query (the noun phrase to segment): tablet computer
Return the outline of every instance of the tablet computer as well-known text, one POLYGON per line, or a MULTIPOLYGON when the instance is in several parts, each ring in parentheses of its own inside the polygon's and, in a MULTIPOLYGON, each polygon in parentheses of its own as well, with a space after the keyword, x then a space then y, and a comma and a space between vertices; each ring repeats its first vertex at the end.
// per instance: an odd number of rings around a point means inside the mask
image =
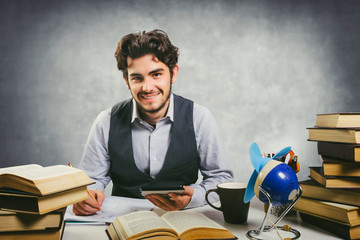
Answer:
POLYGON ((183 185, 179 185, 177 186, 168 186, 164 187, 160 186, 158 187, 148 186, 150 187, 144 187, 140 188, 141 194, 143 196, 145 196, 151 194, 156 194, 168 196, 169 193, 174 193, 179 194, 183 193, 184 189, 183 185))

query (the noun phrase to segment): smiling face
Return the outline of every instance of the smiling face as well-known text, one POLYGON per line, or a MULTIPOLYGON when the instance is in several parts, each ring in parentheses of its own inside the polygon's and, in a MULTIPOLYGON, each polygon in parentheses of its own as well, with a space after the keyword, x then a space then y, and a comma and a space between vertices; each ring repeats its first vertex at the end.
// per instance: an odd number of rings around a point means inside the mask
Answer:
POLYGON ((148 54, 141 57, 133 59, 129 57, 127 59, 128 68, 127 69, 128 74, 126 82, 128 88, 130 89, 131 93, 137 104, 140 115, 144 120, 151 124, 157 124, 155 123, 166 115, 166 114, 170 99, 169 99, 171 91, 171 86, 176 80, 178 69, 177 64, 173 69, 172 79, 168 66, 159 60, 152 54, 148 54))

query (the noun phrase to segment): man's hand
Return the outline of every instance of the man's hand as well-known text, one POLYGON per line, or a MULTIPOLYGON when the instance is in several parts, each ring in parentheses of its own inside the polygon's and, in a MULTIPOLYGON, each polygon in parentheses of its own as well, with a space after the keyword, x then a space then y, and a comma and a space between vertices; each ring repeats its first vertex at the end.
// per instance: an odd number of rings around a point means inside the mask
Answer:
POLYGON ((157 194, 153 194, 145 196, 146 200, 147 199, 154 204, 154 205, 167 211, 172 211, 179 210, 187 206, 189 203, 191 199, 194 192, 193 188, 188 186, 184 186, 185 191, 181 194, 169 193, 170 199, 166 197, 157 194))
POLYGON ((104 193, 100 190, 89 190, 96 200, 93 200, 89 195, 89 198, 88 199, 78 203, 73 204, 73 212, 77 215, 90 215, 94 214, 99 211, 103 202, 105 198, 105 197, 104 193))

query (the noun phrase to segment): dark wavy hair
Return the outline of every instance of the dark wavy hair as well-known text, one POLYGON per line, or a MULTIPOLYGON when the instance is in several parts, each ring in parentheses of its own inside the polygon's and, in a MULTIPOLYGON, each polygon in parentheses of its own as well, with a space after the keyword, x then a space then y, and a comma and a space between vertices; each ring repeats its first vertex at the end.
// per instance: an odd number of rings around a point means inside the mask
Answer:
POLYGON ((122 71, 123 75, 126 80, 128 79, 127 62, 127 57, 134 59, 143 56, 147 54, 154 54, 158 59, 169 67, 170 74, 172 79, 173 73, 173 69, 176 65, 178 61, 179 53, 178 48, 172 44, 167 35, 164 31, 157 29, 148 32, 144 31, 130 34, 124 36, 117 45, 115 53, 115 57, 117 61, 117 65, 118 69, 122 71))

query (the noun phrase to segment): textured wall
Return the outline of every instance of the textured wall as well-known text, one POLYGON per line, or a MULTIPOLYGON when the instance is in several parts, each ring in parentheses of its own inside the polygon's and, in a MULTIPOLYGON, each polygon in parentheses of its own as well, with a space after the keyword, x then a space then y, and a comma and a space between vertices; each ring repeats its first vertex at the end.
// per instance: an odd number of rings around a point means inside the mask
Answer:
POLYGON ((248 155, 248 148, 253 141, 258 142, 262 151, 273 152, 290 145, 299 157, 302 169, 300 179, 308 175, 308 165, 319 165, 315 142, 307 142, 307 127, 314 125, 316 113, 343 111, 360 111, 359 98, 360 27, 360 1, 350 1, 164 1, 50 1, 0 0, 0 161, 0 167, 29 163, 39 163, 44 165, 73 163, 78 166, 91 124, 100 111, 130 96, 113 57, 116 44, 122 36, 130 32, 159 28, 167 31, 173 43, 180 48, 180 73, 173 90, 209 108, 216 118, 226 150, 237 180, 247 181, 252 170, 248 155))

